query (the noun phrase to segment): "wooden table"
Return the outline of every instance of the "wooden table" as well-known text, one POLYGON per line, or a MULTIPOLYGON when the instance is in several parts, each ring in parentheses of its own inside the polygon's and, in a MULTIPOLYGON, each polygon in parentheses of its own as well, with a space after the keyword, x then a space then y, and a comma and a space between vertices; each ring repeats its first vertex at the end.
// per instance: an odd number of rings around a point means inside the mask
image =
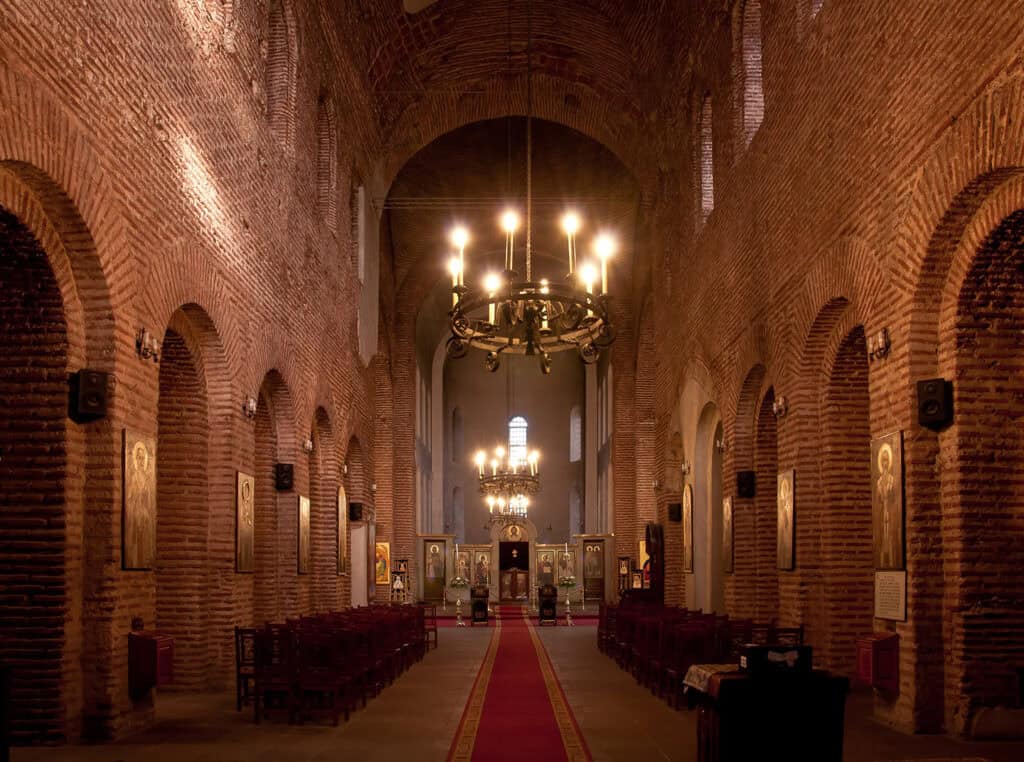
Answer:
POLYGON ((838 762, 842 761, 845 700, 850 685, 847 678, 819 670, 800 672, 782 670, 754 678, 738 669, 737 665, 708 664, 692 666, 683 680, 698 704, 698 762, 749 762, 753 760, 814 760, 818 762, 838 762))

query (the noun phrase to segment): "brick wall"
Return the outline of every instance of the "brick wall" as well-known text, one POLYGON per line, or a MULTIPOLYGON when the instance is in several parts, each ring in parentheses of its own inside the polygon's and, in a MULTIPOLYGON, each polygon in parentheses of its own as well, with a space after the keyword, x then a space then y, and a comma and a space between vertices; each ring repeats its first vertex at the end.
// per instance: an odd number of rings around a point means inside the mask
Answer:
POLYGON ((11 729, 16 742, 65 740, 63 697, 65 609, 67 605, 64 580, 66 457, 65 439, 67 342, 60 289, 37 239, 7 210, 0 206, 0 393, 0 473, 4 478, 4 488, 0 493, 0 622, 0 661, 13 668, 11 729))

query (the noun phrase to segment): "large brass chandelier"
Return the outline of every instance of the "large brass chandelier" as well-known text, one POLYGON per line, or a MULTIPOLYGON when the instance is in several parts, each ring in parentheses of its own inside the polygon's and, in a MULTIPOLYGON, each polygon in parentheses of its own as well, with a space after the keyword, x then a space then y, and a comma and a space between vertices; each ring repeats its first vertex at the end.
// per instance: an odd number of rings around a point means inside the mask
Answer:
MULTIPOLYGON (((456 226, 449 239, 455 251, 448 262, 452 281, 451 335, 446 347, 449 358, 462 358, 472 346, 486 352, 485 365, 492 373, 499 368, 501 356, 506 353, 538 357, 541 371, 548 375, 552 369, 551 353, 573 349, 586 364, 595 363, 603 349, 614 341, 615 331, 610 318, 608 287, 608 261, 616 253, 617 242, 609 232, 600 233, 593 241, 593 254, 600 263, 578 261, 576 239, 582 224, 580 215, 568 210, 560 220, 567 243, 567 274, 558 280, 534 279, 533 269, 532 184, 532 1, 530 6, 527 48, 526 178, 524 277, 517 270, 516 234, 521 224, 519 211, 509 207, 499 217, 505 236, 504 271, 486 273, 477 287, 467 286, 466 253, 471 233, 463 226, 456 226), (600 292, 594 293, 599 282, 600 292)), ((509 30, 509 66, 511 70, 511 34, 509 30)))
POLYGON ((513 521, 527 517, 531 497, 537 494, 540 488, 539 479, 539 452, 535 450, 531 451, 524 461, 499 446, 495 448, 490 459, 484 450, 477 451, 474 461, 478 469, 479 488, 489 509, 489 519, 493 521, 513 521))

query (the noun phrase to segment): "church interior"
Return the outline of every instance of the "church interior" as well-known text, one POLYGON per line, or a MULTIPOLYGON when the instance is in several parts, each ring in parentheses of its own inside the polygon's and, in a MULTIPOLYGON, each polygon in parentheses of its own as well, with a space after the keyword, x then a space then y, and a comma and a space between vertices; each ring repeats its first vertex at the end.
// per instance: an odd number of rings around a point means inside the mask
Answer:
POLYGON ((1020 0, 92 0, 0 0, 0 762, 216 760, 760 760, 998 762, 1024 759, 1024 5, 1020 0))

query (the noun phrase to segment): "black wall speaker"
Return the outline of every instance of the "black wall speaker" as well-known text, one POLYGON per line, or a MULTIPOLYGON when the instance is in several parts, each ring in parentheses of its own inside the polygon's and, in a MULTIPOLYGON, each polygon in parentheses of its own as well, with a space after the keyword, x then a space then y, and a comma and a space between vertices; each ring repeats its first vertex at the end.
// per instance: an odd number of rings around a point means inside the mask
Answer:
POLYGON ((69 415, 75 422, 85 422, 103 418, 107 412, 107 392, 108 374, 102 371, 87 369, 82 369, 70 375, 69 382, 69 415))
POLYGON ((949 425, 953 419, 953 383, 942 378, 919 381, 917 386, 918 418, 920 425, 930 429, 937 430, 949 425))
POLYGON ((668 506, 668 517, 670 522, 681 522, 682 518, 682 507, 680 503, 670 503, 668 506))
POLYGON ((294 468, 293 464, 287 463, 278 463, 274 465, 275 484, 275 488, 280 491, 287 491, 293 489, 294 477, 294 468))
POLYGON ((360 502, 349 502, 349 520, 353 522, 359 522, 363 520, 363 504, 360 502))
POLYGON ((756 491, 756 473, 751 470, 737 471, 737 493, 740 498, 751 498, 755 497, 756 491))

